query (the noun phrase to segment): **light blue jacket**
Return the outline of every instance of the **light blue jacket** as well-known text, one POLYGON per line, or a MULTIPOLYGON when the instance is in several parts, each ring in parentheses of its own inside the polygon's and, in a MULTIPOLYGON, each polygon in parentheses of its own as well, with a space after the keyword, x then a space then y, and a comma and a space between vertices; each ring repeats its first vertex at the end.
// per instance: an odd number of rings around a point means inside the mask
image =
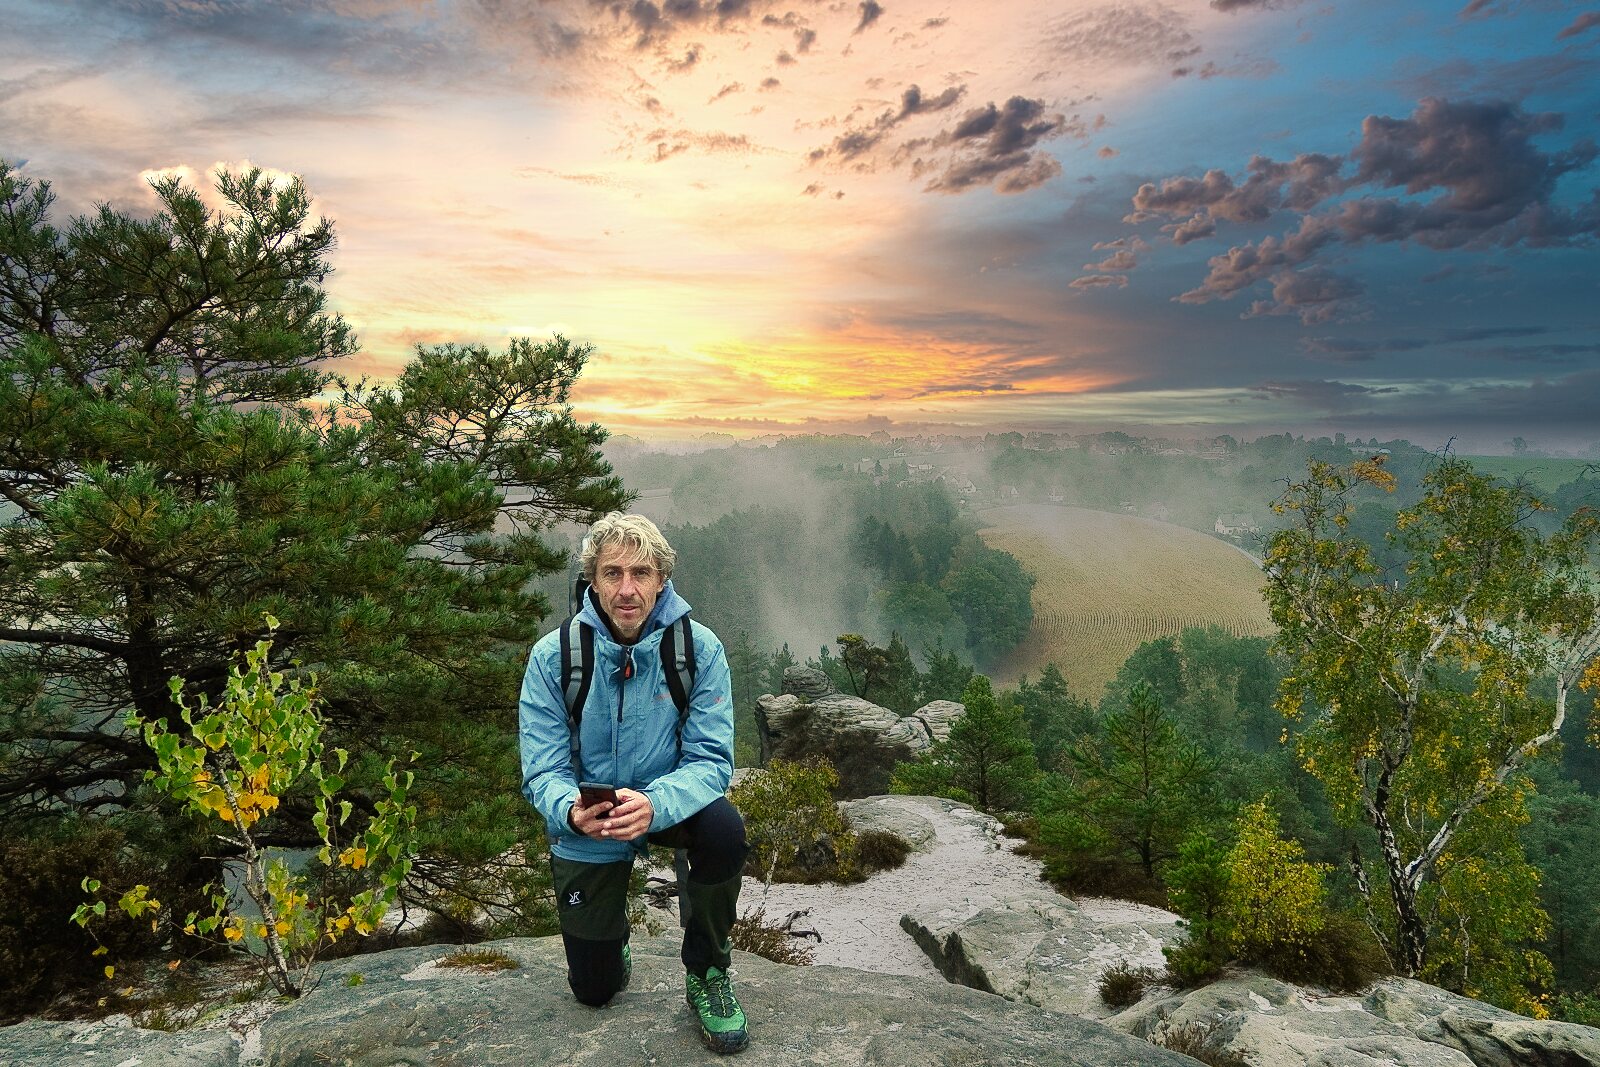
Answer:
MULTIPOLYGON (((660 642, 665 629, 691 610, 668 580, 636 643, 627 647, 616 643, 589 592, 579 617, 594 629, 594 671, 581 722, 581 755, 583 779, 637 790, 649 797, 654 811, 650 833, 678 824, 724 794, 733 770, 733 708, 730 674, 722 644, 711 630, 691 620, 697 672, 679 748, 677 708, 672 700, 660 659, 660 642), (633 676, 623 679, 623 663, 631 656, 633 676)), ((561 681, 560 627, 541 638, 530 653, 519 700, 519 734, 524 794, 546 821, 553 852, 561 858, 587 862, 611 862, 628 858, 631 848, 645 846, 642 838, 634 843, 596 840, 574 833, 566 817, 578 798, 576 770, 571 766, 570 731, 561 681)))

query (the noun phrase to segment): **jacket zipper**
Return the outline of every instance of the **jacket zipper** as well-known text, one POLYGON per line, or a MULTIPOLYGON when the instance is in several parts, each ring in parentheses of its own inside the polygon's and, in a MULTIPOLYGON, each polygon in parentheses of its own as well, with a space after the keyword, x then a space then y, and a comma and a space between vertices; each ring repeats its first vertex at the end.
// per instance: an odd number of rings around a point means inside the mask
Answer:
POLYGON ((617 727, 613 734, 613 768, 620 781, 620 728, 623 718, 626 682, 634 676, 634 666, 632 656, 633 648, 624 646, 621 670, 621 679, 618 685, 617 727))

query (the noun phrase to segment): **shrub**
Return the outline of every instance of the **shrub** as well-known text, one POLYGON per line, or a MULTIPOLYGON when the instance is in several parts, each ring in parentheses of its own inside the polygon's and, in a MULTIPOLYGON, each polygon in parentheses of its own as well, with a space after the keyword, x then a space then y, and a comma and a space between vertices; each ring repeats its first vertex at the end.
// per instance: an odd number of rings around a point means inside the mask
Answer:
POLYGON ((820 880, 806 875, 819 869, 830 869, 839 874, 848 874, 856 837, 836 805, 831 792, 839 778, 827 761, 792 762, 775 758, 767 768, 747 774, 729 795, 744 817, 750 850, 746 871, 769 886, 775 880, 820 880))
MULTIPOLYGON (((179 926, 174 907, 164 907, 146 883, 107 883, 89 874, 80 883, 92 902, 80 904, 71 919, 96 938, 112 911, 100 891, 130 918, 144 918, 154 932, 166 921, 184 933, 242 949, 253 940, 263 943, 260 966, 280 995, 297 996, 304 990, 317 955, 348 932, 373 934, 410 869, 417 806, 405 803, 413 774, 388 768, 365 832, 340 843, 337 830, 352 814, 353 801, 332 802, 344 785, 345 749, 332 749, 336 767, 331 773, 324 768, 323 722, 315 689, 268 667, 272 640, 261 640, 230 668, 220 702, 214 706, 203 692, 193 708, 184 699, 185 680, 175 677, 168 684, 186 731, 174 731, 165 719, 145 719, 132 712, 124 725, 139 732, 156 757, 157 769, 145 772, 146 781, 181 804, 190 817, 221 822, 210 829, 242 858, 242 889, 256 910, 252 913, 239 906, 221 878, 204 887, 210 903, 190 912, 179 926), (311 897, 308 880, 266 852, 263 824, 272 820, 285 795, 311 782, 312 821, 321 838, 320 863, 365 872, 369 885, 346 902, 311 897)), ((277 619, 265 616, 269 632, 277 629, 277 619)))
POLYGON ((1324 915, 1320 934, 1305 944, 1281 943, 1270 948, 1257 962, 1273 976, 1299 985, 1314 985, 1342 992, 1353 992, 1363 989, 1379 977, 1393 971, 1381 944, 1366 923, 1352 916, 1335 912, 1324 915))
MULTIPOLYGON (((85 985, 101 977, 102 963, 90 955, 97 945, 81 928, 67 924, 63 902, 73 900, 85 871, 99 871, 103 877, 131 876, 130 862, 121 856, 122 836, 108 826, 65 824, 52 828, 46 837, 0 842, 0 970, 0 986, 8 991, 0 1007, 0 1023, 12 1022, 66 989, 85 985)), ((156 940, 146 924, 125 917, 102 932, 101 941, 124 955, 142 955, 154 949, 156 940)))
POLYGON ((857 833, 852 868, 864 877, 877 872, 895 869, 903 865, 913 851, 910 843, 890 832, 879 830, 868 830, 857 833))
POLYGON ((737 919, 731 933, 732 947, 756 954, 774 962, 791 965, 810 965, 814 959, 814 948, 804 943, 791 927, 798 914, 782 923, 769 922, 765 917, 764 909, 758 907, 737 919))
POLYGON ((436 961, 436 966, 442 968, 472 968, 480 970, 503 970, 520 969, 520 962, 498 949, 477 949, 462 949, 442 957, 436 961))
MULTIPOLYGON (((107 955, 138 958, 156 951, 163 938, 151 930, 148 919, 136 919, 118 912, 108 916, 98 934, 108 952, 95 957, 96 939, 69 920, 72 903, 82 899, 80 885, 86 874, 112 884, 149 883, 180 904, 190 900, 182 887, 193 883, 190 859, 157 851, 190 840, 181 830, 169 826, 167 836, 146 842, 146 828, 136 820, 123 820, 121 825, 67 816, 0 839, 0 990, 0 1024, 10 1023, 40 1009, 56 997, 103 981, 107 955)), ((179 952, 193 956, 197 947, 184 938, 179 952)))
POLYGON ((1323 926, 1325 915, 1323 878, 1328 867, 1303 861, 1304 847, 1279 835, 1278 820, 1262 800, 1244 807, 1236 821, 1237 839, 1226 859, 1228 875, 1224 904, 1230 924, 1230 947, 1240 959, 1264 964, 1268 959, 1291 957, 1309 946, 1323 926))
POLYGON ((1227 850, 1207 834, 1199 834, 1183 844, 1179 861, 1168 873, 1171 906, 1183 916, 1188 935, 1183 944, 1167 950, 1169 976, 1181 988, 1212 980, 1233 959, 1257 965, 1280 979, 1346 990, 1360 989, 1389 968, 1381 946, 1362 922, 1329 913, 1325 905, 1324 866, 1304 862, 1302 846, 1279 835, 1277 819, 1262 801, 1244 807, 1235 823, 1236 841, 1227 850))
POLYGON ((1600 990, 1591 992, 1571 994, 1563 993, 1556 996, 1551 1006, 1551 1015, 1553 1019, 1595 1027, 1600 1027, 1600 990))
POLYGON ((1230 872, 1227 863, 1228 852, 1210 835, 1202 832, 1192 836, 1180 846, 1178 861, 1168 872, 1170 906, 1182 916, 1187 935, 1182 944, 1164 949, 1169 979, 1181 989, 1203 984, 1217 976, 1230 959, 1231 927, 1226 907, 1230 872))
POLYGON ((1190 1024, 1167 1031, 1153 1042, 1172 1051, 1186 1055, 1210 1067, 1250 1067, 1247 1062, 1234 1054, 1209 1050, 1206 1041, 1210 1030, 1196 1024, 1190 1024))
POLYGON ((1126 961, 1121 961, 1101 974, 1098 987, 1101 1000, 1109 1006, 1116 1008, 1128 1007, 1138 1002, 1149 987, 1160 982, 1161 974, 1151 967, 1133 967, 1126 961))

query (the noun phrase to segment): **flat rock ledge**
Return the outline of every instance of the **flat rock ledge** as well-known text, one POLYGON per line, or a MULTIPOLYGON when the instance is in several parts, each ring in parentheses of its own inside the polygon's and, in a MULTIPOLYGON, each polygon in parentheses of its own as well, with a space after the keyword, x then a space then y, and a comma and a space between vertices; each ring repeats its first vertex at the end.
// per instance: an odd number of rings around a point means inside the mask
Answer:
MULTIPOLYGON (((437 945, 356 957, 327 964, 317 989, 272 1013, 257 1026, 166 1033, 104 1023, 28 1022, 0 1030, 0 1067, 54 1067, 65 1064, 113 1067, 433 1067, 676 1065, 719 1061, 701 1046, 685 1002, 677 936, 635 937, 633 984, 607 1008, 594 1011, 575 1002, 567 990, 560 938, 510 939, 479 947, 499 949, 522 964, 515 970, 437 968, 435 961, 456 949, 437 945)), ((790 967, 736 952, 735 979, 751 1023, 752 1043, 735 1061, 745 1067, 911 1067, 1033 1064, 1064 1067, 1194 1067, 1195 1061, 1095 1023, 938 981, 831 967, 790 967)))
POLYGON ((1321 996, 1257 973, 1243 973, 1186 993, 1152 997, 1105 1021, 1112 1027, 1153 1041, 1182 1028, 1201 1038, 1206 1052, 1254 1067, 1593 1067, 1600 1067, 1600 1030, 1580 1025, 1531 1019, 1415 981, 1397 978, 1382 980, 1361 996, 1321 996))
POLYGON ((1109 924, 1092 920, 1071 900, 1042 887, 1035 892, 1004 900, 968 916, 958 909, 942 908, 908 912, 900 922, 949 980, 1012 999, 1095 1020, 1114 1013, 1099 999, 1100 974, 1120 962, 1159 967, 1164 961, 1160 946, 1177 942, 1181 933, 1173 921, 1139 920, 1109 924))

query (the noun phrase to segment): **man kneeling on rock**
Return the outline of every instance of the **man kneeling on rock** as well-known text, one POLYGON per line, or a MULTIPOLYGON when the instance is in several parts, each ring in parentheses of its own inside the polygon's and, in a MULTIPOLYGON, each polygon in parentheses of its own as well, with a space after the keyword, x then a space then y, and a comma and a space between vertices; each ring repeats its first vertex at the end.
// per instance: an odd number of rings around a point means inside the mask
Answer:
POLYGON ((747 1023, 730 984, 731 938, 747 845, 742 817, 725 796, 733 766, 733 711, 730 676, 723 647, 713 631, 687 618, 690 609, 669 581, 676 554, 649 518, 612 512, 593 525, 582 545, 583 602, 576 618, 540 639, 531 652, 521 690, 519 725, 524 794, 549 823, 553 879, 571 986, 579 1002, 599 1008, 628 985, 632 965, 626 907, 632 860, 651 843, 687 850, 688 874, 682 885, 687 999, 697 1014, 702 1040, 717 1053, 738 1052, 748 1044, 747 1023), (616 800, 586 799, 579 782, 611 785, 616 800))

